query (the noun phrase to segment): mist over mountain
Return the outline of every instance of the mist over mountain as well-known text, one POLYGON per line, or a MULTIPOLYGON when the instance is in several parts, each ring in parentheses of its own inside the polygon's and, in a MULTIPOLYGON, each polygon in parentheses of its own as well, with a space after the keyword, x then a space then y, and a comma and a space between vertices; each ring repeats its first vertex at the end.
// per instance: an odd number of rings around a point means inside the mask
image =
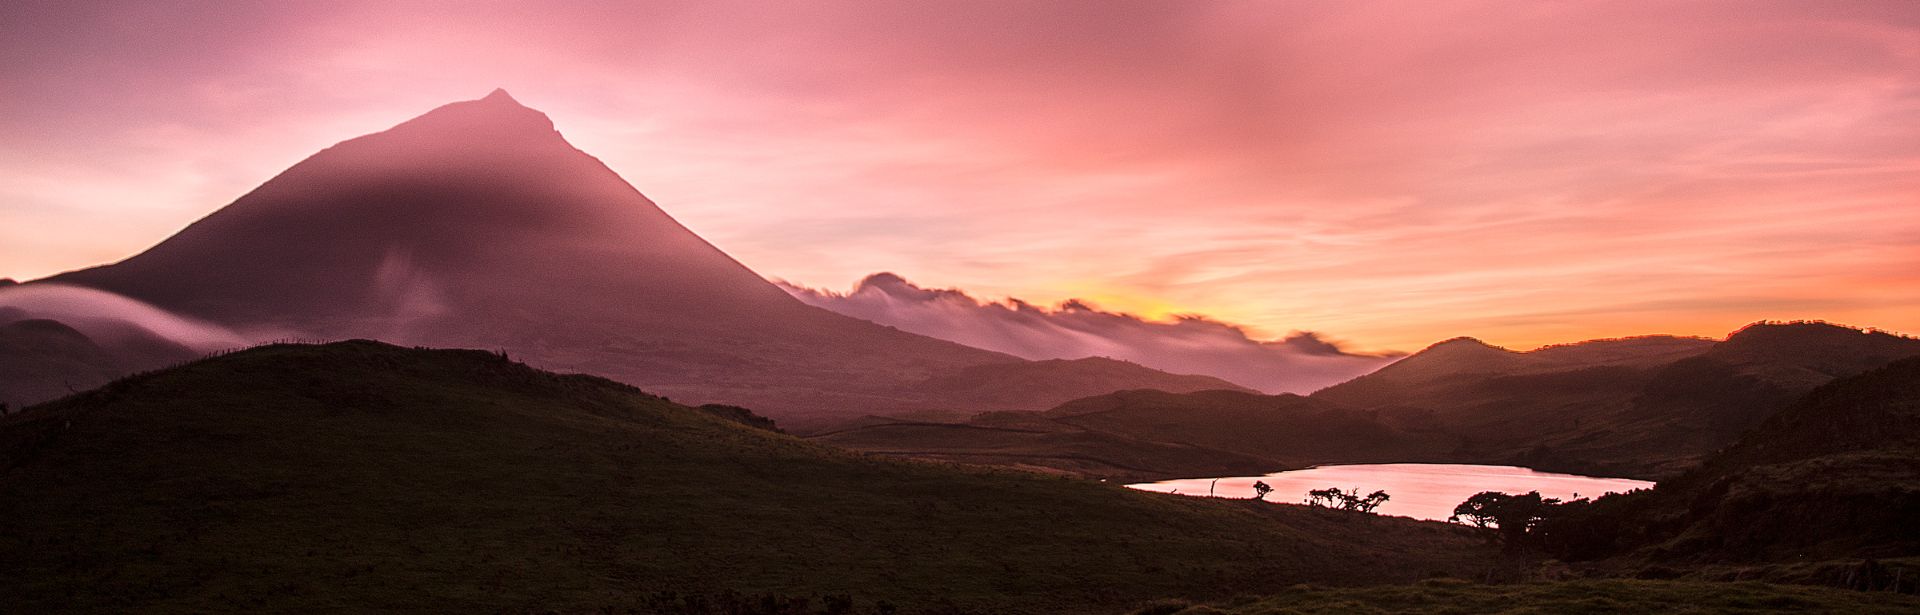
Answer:
POLYGON ((1014 299, 1001 302, 981 301, 957 289, 926 289, 891 273, 876 273, 860 281, 851 292, 842 293, 777 282, 784 290, 808 304, 915 333, 1035 360, 1110 357, 1176 373, 1207 374, 1269 393, 1306 393, 1369 373, 1398 359, 1400 355, 1351 353, 1311 332, 1297 332, 1277 341, 1255 340, 1240 327, 1198 316, 1181 316, 1170 322, 1153 322, 1131 314, 1104 311, 1074 299, 1050 309, 1014 299))
POLYGON ((498 90, 481 99, 448 104, 385 131, 345 141, 317 153, 143 253, 122 261, 11 287, 9 292, 60 285, 90 289, 106 311, 131 301, 186 321, 209 323, 250 340, 375 338, 409 345, 475 347, 505 350, 543 367, 611 376, 681 399, 745 406, 795 424, 883 412, 1041 409, 1078 396, 1142 387, 1187 391, 1234 387, 1218 379, 1091 362, 1032 366, 1073 385, 1041 387, 1018 375, 1030 364, 1018 357, 908 333, 804 304, 685 228, 600 161, 568 144, 548 117, 498 90), (949 383, 955 373, 994 364, 1015 389, 998 391, 1000 380, 974 383, 958 398, 949 383))
POLYGON ((0 280, 0 404, 22 406, 99 386, 118 376, 195 358, 205 353, 245 345, 249 339, 224 327, 175 314, 136 300, 105 291, 59 284, 10 284, 0 280))
POLYGON ((205 352, 235 347, 249 343, 248 337, 214 324, 179 315, 131 298, 96 289, 58 284, 0 285, 0 325, 27 319, 56 320, 92 337, 112 339, 130 337, 159 338, 189 349, 205 352))

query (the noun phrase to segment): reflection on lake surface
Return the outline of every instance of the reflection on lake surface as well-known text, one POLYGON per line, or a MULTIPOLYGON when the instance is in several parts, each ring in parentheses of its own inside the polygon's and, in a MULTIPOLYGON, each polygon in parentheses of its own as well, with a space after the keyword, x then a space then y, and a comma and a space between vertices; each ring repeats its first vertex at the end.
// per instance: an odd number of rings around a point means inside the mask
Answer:
POLYGON ((1348 490, 1357 488, 1362 495, 1383 489, 1392 497, 1375 511, 1380 514, 1446 521, 1455 506, 1473 495, 1487 490, 1511 493, 1538 491, 1545 497, 1572 499, 1653 487, 1649 481, 1540 472, 1521 467, 1453 464, 1405 464, 1366 464, 1325 466, 1259 476, 1185 479, 1127 485, 1137 489, 1201 496, 1212 494, 1218 497, 1251 498, 1255 481, 1263 481, 1275 489, 1266 499, 1277 502, 1303 503, 1307 491, 1331 487, 1348 490))

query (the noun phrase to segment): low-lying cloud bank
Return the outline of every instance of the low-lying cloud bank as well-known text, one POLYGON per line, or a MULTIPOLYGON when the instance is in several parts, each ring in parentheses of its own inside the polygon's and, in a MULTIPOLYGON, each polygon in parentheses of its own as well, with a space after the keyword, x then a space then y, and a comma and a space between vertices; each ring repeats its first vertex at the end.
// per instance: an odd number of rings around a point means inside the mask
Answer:
POLYGON ((103 344, 160 339, 193 351, 206 352, 248 345, 251 341, 247 337, 220 326, 175 314, 149 304, 114 293, 84 287, 50 283, 12 284, 0 281, 0 326, 20 320, 43 319, 58 321, 103 344))
POLYGON ((957 289, 924 289, 894 274, 880 273, 866 277, 851 292, 843 294, 776 281, 783 289, 808 304, 919 334, 1036 360, 1101 356, 1130 361, 1168 372, 1211 375, 1270 393, 1306 393, 1371 372, 1402 356, 1349 353, 1311 332, 1298 332, 1278 341, 1256 341, 1236 326, 1196 316, 1185 316, 1171 322, 1152 322, 1133 315, 1101 311, 1080 301, 1069 301, 1051 309, 1012 299, 1002 302, 982 302, 957 289))

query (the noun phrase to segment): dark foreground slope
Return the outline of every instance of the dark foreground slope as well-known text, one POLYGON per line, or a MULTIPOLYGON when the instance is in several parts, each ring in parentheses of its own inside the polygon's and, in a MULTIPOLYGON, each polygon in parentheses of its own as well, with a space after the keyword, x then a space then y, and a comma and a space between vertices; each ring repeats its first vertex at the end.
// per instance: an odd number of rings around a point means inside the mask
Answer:
POLYGON ((16 612, 269 610, 579 611, 644 606, 660 592, 771 592, 795 596, 853 594, 864 606, 883 599, 910 611, 950 603, 972 610, 1112 612, 1154 597, 1209 598, 1268 591, 1295 583, 1399 582, 1437 573, 1484 575, 1490 555, 1464 528, 1271 505, 1165 496, 1042 475, 878 459, 808 443, 596 378, 542 373, 485 351, 407 350, 368 341, 319 346, 268 346, 135 377, 0 420, 0 602, 16 612))
POLYGON ((1622 555, 1662 562, 1715 562, 1778 563, 1853 557, 1891 558, 1920 556, 1920 436, 1920 357, 1821 386, 1768 420, 1697 469, 1646 492, 1604 498, 1592 504, 1572 508, 1566 518, 1549 525, 1548 547, 1562 556, 1579 559, 1622 555))
POLYGON ((1484 585, 1449 579, 1435 579, 1412 585, 1362 588, 1319 588, 1300 586, 1276 595, 1209 606, 1169 600, 1137 612, 1141 615, 1283 615, 1379 613, 1439 613, 1665 614, 1810 612, 1896 615, 1920 610, 1920 598, 1908 595, 1762 583, 1729 583, 1629 580, 1550 582, 1503 585, 1484 585))

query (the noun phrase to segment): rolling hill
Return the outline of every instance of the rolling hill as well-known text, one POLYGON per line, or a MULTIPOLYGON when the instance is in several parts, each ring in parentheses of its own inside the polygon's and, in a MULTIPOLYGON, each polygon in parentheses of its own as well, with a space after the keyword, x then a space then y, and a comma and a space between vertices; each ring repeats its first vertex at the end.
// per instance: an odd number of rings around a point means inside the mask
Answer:
MULTIPOLYGON (((71 272, 23 285, 69 285, 109 291, 177 314, 243 332, 253 339, 382 339, 410 345, 505 349, 542 367, 606 375, 679 398, 752 407, 797 426, 888 412, 946 412, 956 416, 997 409, 1042 409, 1079 396, 1142 387, 1187 391, 1235 387, 1225 381, 1089 360, 1042 364, 896 330, 803 304, 675 221, 600 161, 568 144, 547 117, 497 90, 483 99, 448 104, 388 130, 339 143, 310 157, 150 249, 117 263, 71 272), (1035 386, 1040 379, 1071 384, 1035 386), (986 368, 993 379, 973 378, 986 368)), ((0 391, 17 405, 36 399, 0 391)), ((0 386, 16 380, 0 373, 0 386)))
POLYGON ((1146 440, 1125 435, 1085 429, 1030 412, 985 413, 965 422, 953 423, 873 417, 844 427, 810 435, 809 440, 872 454, 1020 468, 1129 483, 1187 477, 1262 473, 1286 466, 1282 461, 1191 444, 1146 440))
POLYGON ((1920 527, 1912 522, 1920 516, 1920 358, 1911 358, 1816 388, 1695 469, 1646 492, 1597 500, 1589 515, 1567 523, 1612 538, 1567 555, 1590 558, 1620 555, 1662 562, 1798 562, 1857 557, 1887 558, 1920 556, 1920 527))
POLYGON ((1194 477, 1260 474, 1333 462, 1400 462, 1438 460, 1458 439, 1421 426, 1419 418, 1359 411, 1295 395, 1272 395, 1226 390, 1179 394, 1150 390, 1133 390, 1082 398, 1043 412, 986 412, 965 422, 951 423, 874 418, 847 428, 815 435, 817 441, 869 452, 987 464, 1046 468, 1071 474, 1133 482, 1194 477))
POLYGON ((1367 376, 1315 393, 1312 398, 1363 409, 1429 412, 1439 427, 1464 439, 1454 458, 1593 474, 1653 478, 1670 477, 1695 464, 1818 385, 1920 353, 1920 339, 1815 322, 1755 323, 1718 342, 1662 337, 1596 341, 1517 353, 1464 341, 1446 342, 1367 376))
POLYGON ((26 318, 0 307, 0 403, 12 409, 100 386, 122 375, 143 369, 197 358, 199 353, 143 331, 131 330, 107 340, 98 340, 62 321, 45 318, 26 318))
POLYGON ((1429 462, 1504 464, 1593 475, 1661 479, 1682 473, 1816 386, 1920 353, 1920 340, 1822 323, 1758 323, 1736 332, 1723 341, 1659 336, 1585 342, 1516 353, 1467 338, 1445 341, 1375 372, 1306 397, 1225 391, 1183 393, 1124 391, 1071 401, 1044 412, 1024 415, 1025 428, 1050 423, 1045 437, 984 430, 1008 419, 996 414, 965 422, 969 429, 891 426, 877 420, 824 438, 861 450, 1017 465, 1053 457, 1094 458, 1127 471, 1053 462, 1055 468, 1123 478, 1197 476, 1210 450, 1244 474, 1330 463, 1429 462))
POLYGON ((137 376, 0 419, 0 571, 0 601, 21 612, 394 611, 620 611, 727 595, 825 599, 848 595, 862 609, 886 602, 909 612, 1115 612, 1153 597, 1213 599, 1299 583, 1350 584, 1408 581, 1439 573, 1481 577, 1496 565, 1487 546, 1461 527, 1260 503, 1176 497, 1029 473, 877 458, 814 444, 755 426, 739 408, 690 408, 599 377, 545 373, 487 351, 405 349, 373 341, 266 346, 137 376))

